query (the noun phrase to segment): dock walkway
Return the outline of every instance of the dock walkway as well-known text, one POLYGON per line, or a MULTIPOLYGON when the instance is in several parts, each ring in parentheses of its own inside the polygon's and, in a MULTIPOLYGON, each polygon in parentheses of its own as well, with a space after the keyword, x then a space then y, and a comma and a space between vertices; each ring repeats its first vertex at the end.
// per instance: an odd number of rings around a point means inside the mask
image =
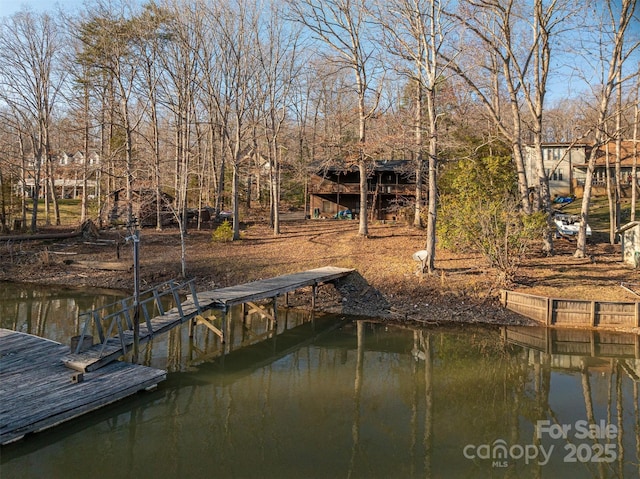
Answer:
MULTIPOLYGON (((18 440, 28 433, 40 431, 77 417, 140 391, 154 386, 166 378, 166 371, 117 360, 133 349, 134 337, 131 328, 132 306, 123 299, 121 311, 103 316, 95 310, 84 314, 87 318, 79 343, 93 336, 84 336, 90 325, 97 328, 101 341, 80 352, 80 347, 72 352, 69 346, 27 334, 0 328, 0 444, 6 444, 18 440)), ((178 286, 171 283, 168 293, 151 290, 153 296, 147 301, 154 302, 161 314, 152 318, 146 304, 141 307, 143 316, 139 325, 139 343, 149 342, 155 335, 164 333, 188 321, 201 321, 206 324, 207 320, 201 316, 205 310, 221 309, 224 315, 230 306, 273 298, 274 304, 277 297, 300 288, 312 286, 314 301, 317 286, 350 274, 354 270, 330 266, 200 293, 193 290, 193 280, 178 286), (162 294, 171 294, 178 304, 175 308, 164 311, 159 299, 162 294), (176 290, 187 285, 192 289, 186 300, 181 302, 176 290)), ((221 336, 224 342, 224 324, 221 336)))
POLYGON ((40 431, 77 417, 156 385, 166 378, 166 371, 118 361, 110 364, 93 373, 76 373, 64 366, 62 359, 69 351, 69 347, 50 340, 27 334, 0 328, 0 444, 4 445, 21 439, 25 434, 40 431))
POLYGON ((284 275, 233 286, 217 289, 206 292, 197 293, 198 302, 208 304, 218 308, 223 308, 264 299, 273 298, 304 287, 313 286, 335 280, 351 273, 353 269, 328 266, 302 272, 284 275))
MULTIPOLYGON (((146 321, 141 321, 139 332, 139 343, 142 344, 149 341, 156 335, 164 333, 188 321, 194 320, 207 310, 218 309, 224 312, 231 306, 267 299, 274 299, 289 292, 309 286, 313 286, 312 309, 315 305, 315 292, 318 285, 338 279, 351 273, 353 269, 329 266, 255 281, 239 285, 202 292, 191 294, 178 306, 146 321)), ((106 337, 104 343, 96 344, 85 351, 66 355, 63 359, 66 366, 79 371, 93 371, 117 359, 133 349, 134 338, 132 330, 123 330, 118 336, 106 337)))

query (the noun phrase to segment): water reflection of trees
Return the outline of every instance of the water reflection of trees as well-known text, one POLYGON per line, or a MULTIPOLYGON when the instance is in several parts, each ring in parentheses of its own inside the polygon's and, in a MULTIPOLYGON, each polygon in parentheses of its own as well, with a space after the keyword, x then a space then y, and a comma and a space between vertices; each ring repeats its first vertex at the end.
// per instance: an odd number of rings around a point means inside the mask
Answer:
POLYGON ((0 291, 0 327, 35 335, 63 343, 67 343, 71 337, 78 334, 81 326, 78 321, 79 313, 100 307, 113 302, 122 296, 115 290, 91 290, 68 288, 57 286, 46 286, 4 283, 0 291))
MULTIPOLYGON (((575 417, 566 417, 567 411, 559 412, 552 407, 550 398, 561 393, 551 389, 551 375, 579 376, 583 404, 575 403, 575 414, 583 413, 582 417, 590 424, 598 424, 614 425, 617 429, 615 444, 616 457, 613 463, 585 461, 577 465, 583 467, 591 477, 605 478, 614 477, 627 477, 630 469, 635 468, 634 474, 640 475, 640 404, 638 395, 640 367, 640 336, 617 333, 589 331, 564 331, 541 328, 505 328, 502 338, 521 347, 521 364, 527 365, 533 373, 533 380, 527 380, 528 388, 533 387, 538 407, 533 416, 528 416, 533 425, 537 420, 550 420, 552 424, 575 426, 575 417), (594 381, 606 382, 607 392, 605 411, 597 415, 593 387, 594 381), (625 404, 632 404, 628 413, 633 419, 625 423, 625 404), (625 443, 635 444, 635 449, 628 458, 625 443)), ((591 445, 602 445, 613 440, 601 437, 587 439, 591 445)), ((534 430, 532 444, 540 443, 534 430)), ((566 441, 570 444, 574 440, 571 435, 566 441)))
MULTIPOLYGON (((287 336, 284 323, 278 326, 281 335, 267 338, 262 344, 234 349, 225 357, 207 357, 207 344, 218 349, 217 338, 202 330, 193 340, 204 356, 196 356, 188 337, 172 331, 165 348, 156 342, 153 352, 184 373, 171 374, 156 392, 119 407, 116 417, 96 424, 88 435, 72 439, 70 447, 54 449, 73 451, 73 457, 90 457, 97 446, 89 437, 108 437, 107 456, 123 458, 116 472, 129 476, 139 470, 139 457, 155 457, 146 465, 145 474, 197 477, 212 469, 221 477, 256 475, 257 470, 271 476, 317 477, 320 466, 324 477, 543 477, 558 476, 563 469, 513 463, 504 471, 493 469, 491 463, 466 460, 461 453, 465 444, 489 443, 502 437, 510 444, 538 444, 533 425, 542 418, 556 423, 574 422, 577 416, 588 420, 605 419, 618 427, 617 449, 620 454, 615 464, 583 467, 580 473, 595 477, 631 477, 638 472, 640 435, 638 382, 631 381, 619 358, 580 357, 562 358, 558 354, 506 341, 497 329, 472 327, 458 328, 410 329, 359 321, 329 335, 319 336, 311 330, 287 336), (554 377, 573 378, 578 389, 570 399, 576 416, 568 416, 556 398, 561 392, 554 377), (160 438, 162 447, 172 451, 171 457, 157 457, 158 443, 149 438, 160 438), (594 392, 605 383, 604 404, 594 392)), ((235 316, 237 345, 251 336, 241 316, 235 316)), ((98 461, 83 472, 103 472, 113 466, 98 461)), ((255 334, 262 332, 261 319, 254 317, 250 322, 255 334)))

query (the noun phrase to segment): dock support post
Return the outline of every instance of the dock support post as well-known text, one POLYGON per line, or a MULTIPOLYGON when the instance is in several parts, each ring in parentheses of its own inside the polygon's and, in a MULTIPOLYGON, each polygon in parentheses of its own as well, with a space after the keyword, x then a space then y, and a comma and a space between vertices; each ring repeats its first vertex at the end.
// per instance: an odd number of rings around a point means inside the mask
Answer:
POLYGON ((273 296, 273 315, 272 328, 277 335, 277 321, 278 323, 277 316, 277 296, 273 296))
POLYGON ((316 308, 316 303, 317 289, 317 285, 315 282, 312 287, 311 309, 313 312, 316 308))
POLYGON ((222 334, 221 338, 221 342, 223 345, 226 343, 227 329, 227 307, 223 307, 221 314, 222 318, 221 323, 221 330, 222 334))

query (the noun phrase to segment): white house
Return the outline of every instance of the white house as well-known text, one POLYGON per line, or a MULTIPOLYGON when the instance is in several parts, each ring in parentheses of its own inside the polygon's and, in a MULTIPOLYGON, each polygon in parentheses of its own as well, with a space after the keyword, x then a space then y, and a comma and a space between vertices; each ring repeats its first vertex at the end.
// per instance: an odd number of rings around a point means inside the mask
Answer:
MULTIPOLYGON (((73 154, 64 152, 56 156, 53 160, 53 184, 56 194, 61 198, 75 198, 84 193, 83 189, 85 184, 83 180, 85 161, 87 166, 87 195, 94 196, 98 195, 100 176, 100 155, 96 152, 89 153, 87 160, 81 150, 73 154)), ((33 170, 35 166, 35 159, 26 159, 27 171, 24 179, 17 182, 14 186, 15 195, 23 195, 32 196, 35 186, 33 170)), ((43 191, 45 180, 44 167, 40 176, 40 191, 43 191)))
MULTIPOLYGON (((583 143, 571 145, 570 143, 543 143, 542 150, 545 170, 549 179, 550 193, 552 197, 573 195, 582 196, 588 165, 588 160, 594 145, 583 143)), ((595 153, 594 171, 592 181, 593 195, 606 194, 606 179, 615 177, 616 147, 615 141, 611 141, 598 147, 595 153)), ((620 183, 623 187, 623 194, 629 194, 628 188, 631 184, 633 165, 640 166, 640 146, 634 141, 625 140, 621 142, 620 157, 620 183)), ((525 164, 525 170, 529 186, 536 183, 536 176, 534 156, 535 152, 532 146, 525 146, 524 154, 525 164)))
MULTIPOLYGON (((581 181, 584 182, 585 171, 576 169, 576 165, 584 165, 586 157, 587 148, 587 144, 555 143, 544 143, 542 146, 542 152, 544 165, 549 181, 550 193, 552 197, 556 196, 567 196, 575 194, 575 185, 581 181)), ((537 176, 535 168, 535 151, 533 147, 526 145, 524 150, 525 170, 528 184, 532 185, 536 183, 537 176)))

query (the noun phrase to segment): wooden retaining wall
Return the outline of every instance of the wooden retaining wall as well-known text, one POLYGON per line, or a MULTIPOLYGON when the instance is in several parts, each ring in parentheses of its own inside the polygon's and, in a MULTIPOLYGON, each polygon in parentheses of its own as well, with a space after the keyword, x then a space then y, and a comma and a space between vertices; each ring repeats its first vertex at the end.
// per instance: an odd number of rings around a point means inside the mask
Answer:
POLYGON ((614 302, 551 298, 504 290, 502 294, 502 305, 508 309, 548 326, 581 327, 640 327, 640 302, 614 302))
POLYGON ((507 326, 502 329, 502 337, 509 342, 550 354, 579 356, 584 357, 629 358, 640 359, 640 336, 636 335, 605 330, 585 329, 573 329, 530 327, 507 326))

